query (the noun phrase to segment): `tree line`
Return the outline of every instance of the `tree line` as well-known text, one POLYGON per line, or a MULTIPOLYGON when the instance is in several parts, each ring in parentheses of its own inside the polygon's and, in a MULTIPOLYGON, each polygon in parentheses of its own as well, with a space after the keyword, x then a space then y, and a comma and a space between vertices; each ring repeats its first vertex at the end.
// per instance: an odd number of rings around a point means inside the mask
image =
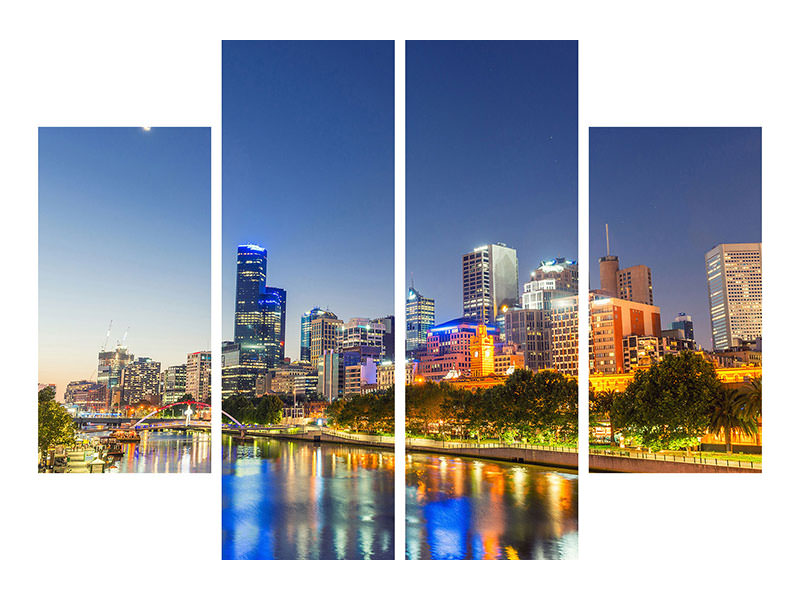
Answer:
POLYGON ((559 445, 571 445, 577 442, 578 416, 578 387, 575 379, 551 370, 534 372, 518 368, 503 384, 473 391, 454 387, 445 382, 439 383, 430 382, 406 387, 406 430, 408 435, 446 439, 493 438, 510 441, 559 445))
MULTIPOLYGON (((234 394, 223 401, 222 410, 238 421, 243 424, 250 424, 267 425, 279 423, 283 417, 284 400, 278 395, 263 395, 259 397, 246 394, 234 394)), ((225 421, 230 422, 227 416, 223 415, 225 421)))
POLYGON ((624 392, 606 391, 595 393, 590 390, 590 424, 594 425, 603 420, 610 421, 612 445, 618 433, 633 445, 654 451, 688 449, 699 445, 699 439, 708 432, 725 437, 726 452, 732 452, 732 433, 755 435, 758 430, 758 419, 761 414, 761 379, 757 378, 744 387, 736 389, 724 386, 717 376, 712 364, 700 355, 688 350, 676 355, 670 355, 648 369, 636 372, 633 379, 624 392))
POLYGON ((358 432, 372 433, 382 435, 392 435, 394 431, 394 386, 387 389, 360 395, 353 395, 333 401, 327 408, 326 415, 329 424, 338 427, 358 432))

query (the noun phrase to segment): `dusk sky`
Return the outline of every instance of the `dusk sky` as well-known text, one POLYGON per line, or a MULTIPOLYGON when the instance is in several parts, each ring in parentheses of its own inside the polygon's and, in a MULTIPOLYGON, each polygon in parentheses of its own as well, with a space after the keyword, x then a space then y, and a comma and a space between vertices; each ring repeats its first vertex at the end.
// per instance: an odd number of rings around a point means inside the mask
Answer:
POLYGON ((327 308, 344 320, 354 317, 382 317, 393 313, 394 165, 394 54, 392 41, 331 41, 327 42, 273 41, 265 42, 223 42, 223 135, 222 312, 223 340, 233 340, 237 245, 255 243, 268 249, 267 284, 287 290, 286 356, 299 359, 300 316, 315 306, 327 308))
POLYGON ((68 381, 96 378, 97 355, 104 342, 109 321, 113 320, 109 349, 129 330, 126 342, 135 357, 149 357, 162 363, 162 368, 186 362, 187 353, 210 349, 210 129, 204 128, 43 128, 39 129, 39 383, 56 383, 58 400, 62 397, 68 381))
POLYGON ((501 242, 518 250, 520 289, 541 260, 559 257, 577 260, 577 133, 578 47, 575 41, 406 42, 407 83, 406 150, 407 190, 406 221, 407 283, 413 278, 417 291, 436 300, 436 323, 462 316, 461 255, 483 244, 501 242))
POLYGON ((605 254, 605 223, 609 224, 611 254, 619 256, 620 268, 643 264, 651 268, 655 304, 661 308, 662 327, 667 328, 679 311, 693 316, 696 340, 705 348, 711 348, 710 323, 704 253, 719 243, 761 242, 761 128, 591 128, 590 135, 590 289, 599 288, 599 258, 605 254))

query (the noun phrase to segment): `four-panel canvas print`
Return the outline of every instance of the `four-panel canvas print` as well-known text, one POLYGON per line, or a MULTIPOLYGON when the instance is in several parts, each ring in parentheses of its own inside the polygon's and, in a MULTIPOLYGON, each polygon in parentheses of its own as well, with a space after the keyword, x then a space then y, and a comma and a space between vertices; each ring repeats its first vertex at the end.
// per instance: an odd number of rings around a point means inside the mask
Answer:
POLYGON ((220 454, 222 560, 278 559, 435 560, 561 560, 578 558, 578 444, 588 450, 589 477, 608 479, 610 473, 761 474, 762 406, 761 128, 726 127, 592 127, 589 131, 588 264, 578 264, 578 41, 406 41, 404 131, 396 131, 394 41, 226 41, 221 44, 222 86, 221 332, 211 332, 211 128, 197 127, 43 127, 39 129, 39 362, 37 460, 39 474, 211 473, 212 451, 220 454), (404 239, 404 288, 395 289, 395 238, 404 239), (404 513, 405 548, 396 556, 395 521, 404 513), (404 136, 404 173, 397 175, 396 136, 404 136), (212 440, 212 413, 221 415, 221 437, 212 440), (405 208, 405 229, 394 223, 397 203, 405 208), (579 426, 579 405, 588 401, 589 422, 579 426), (397 176, 405 177, 405 197, 394 194, 397 176))

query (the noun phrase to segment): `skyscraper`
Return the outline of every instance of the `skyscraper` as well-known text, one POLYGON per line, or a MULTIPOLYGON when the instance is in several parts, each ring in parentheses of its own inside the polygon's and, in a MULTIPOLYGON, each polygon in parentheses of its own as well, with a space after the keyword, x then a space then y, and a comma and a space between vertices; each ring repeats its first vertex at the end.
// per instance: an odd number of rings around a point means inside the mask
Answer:
POLYGON ((326 351, 330 350, 334 352, 338 350, 338 343, 342 321, 330 312, 317 317, 311 321, 310 342, 310 358, 312 365, 316 364, 318 360, 326 351))
POLYGON ((285 331, 286 309, 286 291, 280 288, 272 287, 266 287, 264 293, 259 300, 262 318, 262 330, 259 337, 264 345, 265 355, 265 362, 268 369, 274 368, 283 363, 285 355, 285 331))
POLYGON ((163 373, 162 404, 170 404, 179 401, 186 392, 186 364, 171 366, 166 369, 163 373))
POLYGON ((314 307, 309 311, 305 313, 301 316, 300 338, 300 360, 305 361, 311 361, 311 324, 314 319, 324 316, 333 319, 337 319, 336 315, 318 307, 314 307))
POLYGON ((122 371, 126 366, 134 360, 134 355, 128 351, 127 347, 118 345, 113 351, 99 351, 98 358, 97 382, 106 386, 109 392, 120 384, 122 371))
POLYGON ((146 401, 155 404, 160 400, 159 396, 161 363, 146 357, 141 357, 126 365, 122 372, 120 385, 122 390, 122 404, 131 405, 146 401))
POLYGON ((730 243, 717 245, 705 254, 713 346, 715 350, 725 350, 755 341, 762 336, 762 318, 761 243, 730 243))
POLYGON ((410 287, 406 299, 406 324, 407 328, 406 345, 406 352, 412 352, 426 345, 427 333, 435 324, 435 299, 423 297, 414 287, 410 287))
POLYGON ((463 297, 463 314, 465 318, 481 320, 486 323, 494 323, 503 306, 511 307, 519 303, 519 289, 518 262, 516 250, 500 243, 477 247, 471 252, 462 256, 463 297))
POLYGON ((262 352, 265 350, 261 327, 263 320, 262 310, 259 301, 264 293, 266 285, 267 257, 266 249, 253 244, 238 245, 237 261, 236 300, 234 341, 241 344, 243 350, 262 352))

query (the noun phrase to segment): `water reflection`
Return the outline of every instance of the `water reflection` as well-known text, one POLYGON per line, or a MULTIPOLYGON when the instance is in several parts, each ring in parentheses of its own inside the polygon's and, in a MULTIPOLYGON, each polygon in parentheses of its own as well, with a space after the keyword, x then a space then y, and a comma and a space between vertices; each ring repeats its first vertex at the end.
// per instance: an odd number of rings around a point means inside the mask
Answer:
POLYGON ((352 446, 264 439, 239 440, 230 436, 223 436, 222 519, 222 555, 224 559, 392 559, 394 549, 394 453, 352 446))
POLYGON ((210 432, 164 432, 141 432, 141 442, 122 444, 124 455, 112 463, 109 473, 209 473, 211 469, 210 456, 210 432))
POLYGON ((411 559, 568 559, 577 557, 577 475, 541 467, 417 453, 409 453, 406 458, 406 556, 411 559))

